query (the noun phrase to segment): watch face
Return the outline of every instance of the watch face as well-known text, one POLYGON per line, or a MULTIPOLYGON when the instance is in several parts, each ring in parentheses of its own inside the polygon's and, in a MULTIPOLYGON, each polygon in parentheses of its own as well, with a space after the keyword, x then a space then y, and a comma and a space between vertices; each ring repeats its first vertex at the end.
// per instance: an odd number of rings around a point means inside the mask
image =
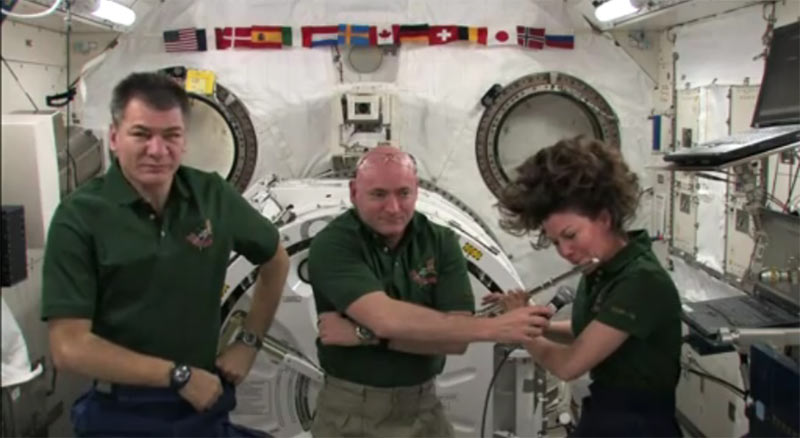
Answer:
POLYGON ((242 338, 243 342, 247 344, 252 346, 256 344, 256 336, 253 334, 248 332, 244 332, 242 338))
POLYGON ((259 343, 259 338, 253 333, 245 331, 241 331, 238 335, 236 339, 241 342, 248 346, 257 348, 259 343))
POLYGON ((174 368, 172 377, 173 377, 174 382, 180 384, 186 382, 191 377, 191 372, 190 368, 186 365, 181 365, 174 368))
POLYGON ((373 340, 375 337, 373 333, 367 328, 360 325, 356 327, 356 333, 358 337, 362 340, 367 341, 373 340))

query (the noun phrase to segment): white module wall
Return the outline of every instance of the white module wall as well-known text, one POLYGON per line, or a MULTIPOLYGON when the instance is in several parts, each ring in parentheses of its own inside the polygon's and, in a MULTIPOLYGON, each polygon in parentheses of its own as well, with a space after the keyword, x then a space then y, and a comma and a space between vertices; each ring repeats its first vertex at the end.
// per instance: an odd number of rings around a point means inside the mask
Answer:
POLYGON ((780 210, 787 208, 794 211, 800 210, 800 183, 797 176, 800 170, 800 147, 797 147, 779 154, 770 156, 768 162, 768 169, 766 173, 766 179, 767 191, 774 197, 774 201, 770 204, 773 209, 780 210))
MULTIPOLYGON (((697 173, 675 172, 675 181, 672 200, 673 204, 673 247, 720 274, 727 273, 736 278, 741 277, 748 263, 752 247, 752 220, 741 210, 744 204, 744 195, 732 172, 726 174, 721 172, 707 173, 728 179, 727 183, 714 178, 698 177, 697 173)), ((681 90, 677 92, 676 143, 678 147, 691 147, 749 129, 758 92, 758 86, 730 86, 713 85, 681 90)), ((782 173, 778 171, 778 180, 789 180, 789 169, 782 173)), ((760 165, 756 164, 755 173, 760 174, 760 165)), ((784 197, 788 196, 788 185, 784 197)))
MULTIPOLYGON (((696 186, 696 178, 693 173, 681 172, 674 172, 673 209, 673 222, 672 235, 674 247, 692 257, 696 256, 697 207, 696 186)), ((700 115, 700 98, 701 92, 700 88, 679 90, 677 94, 676 137, 675 142, 677 151, 683 148, 690 148, 697 144, 698 126, 700 115)))
MULTIPOLYGON (((697 197, 697 223, 696 260, 700 263, 720 273, 724 270, 725 247, 724 242, 726 210, 725 205, 726 182, 703 177, 696 177, 697 197)), ((713 85, 700 88, 696 140, 698 144, 722 138, 729 134, 728 120, 729 110, 729 86, 723 86, 713 85)))
POLYGON ((5 61, 2 66, 2 113, 6 114, 20 110, 28 110, 47 109, 45 96, 62 92, 66 89, 66 39, 64 34, 31 24, 22 23, 7 19, 2 26, 2 53, 5 61), (33 102, 26 96, 25 91, 29 95, 33 102))
MULTIPOLYGON (((746 272, 754 245, 753 237, 755 232, 754 223, 751 217, 744 209, 746 202, 745 194, 733 171, 727 189, 727 213, 725 240, 726 247, 725 266, 725 274, 739 281, 746 272)), ((731 133, 735 134, 750 129, 759 89, 759 86, 733 86, 730 90, 730 125, 731 133)), ((757 175, 760 171, 760 162, 751 163, 757 175)))

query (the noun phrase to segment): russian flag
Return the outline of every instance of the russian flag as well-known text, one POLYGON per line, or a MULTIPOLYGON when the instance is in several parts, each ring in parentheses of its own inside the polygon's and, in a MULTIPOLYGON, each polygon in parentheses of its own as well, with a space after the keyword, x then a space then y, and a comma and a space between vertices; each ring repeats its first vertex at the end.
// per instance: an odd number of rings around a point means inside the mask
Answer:
POLYGON ((561 48, 566 49, 574 49, 574 35, 553 35, 545 34, 545 45, 549 47, 561 48))

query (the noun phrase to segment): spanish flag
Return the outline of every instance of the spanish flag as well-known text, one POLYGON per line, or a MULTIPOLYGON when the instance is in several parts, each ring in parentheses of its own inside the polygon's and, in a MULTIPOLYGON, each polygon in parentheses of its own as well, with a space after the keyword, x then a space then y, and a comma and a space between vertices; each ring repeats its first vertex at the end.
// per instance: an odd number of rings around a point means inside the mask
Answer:
POLYGON ((290 27, 272 26, 251 26, 251 36, 249 48, 270 48, 279 49, 283 46, 291 46, 292 42, 292 33, 290 27))
POLYGON ((253 26, 251 27, 240 27, 234 28, 228 27, 215 29, 217 49, 220 50, 232 47, 236 48, 273 49, 279 49, 283 46, 292 46, 292 32, 290 27, 270 26, 253 26))

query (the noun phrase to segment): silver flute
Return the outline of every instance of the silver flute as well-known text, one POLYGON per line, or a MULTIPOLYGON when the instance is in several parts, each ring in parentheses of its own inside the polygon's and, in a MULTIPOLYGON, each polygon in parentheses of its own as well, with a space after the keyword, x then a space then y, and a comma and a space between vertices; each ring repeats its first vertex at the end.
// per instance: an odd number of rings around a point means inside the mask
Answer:
MULTIPOLYGON (((528 300, 534 295, 574 275, 587 272, 597 266, 600 262, 598 258, 593 258, 589 261, 575 266, 569 270, 557 276, 551 278, 543 282, 526 292, 528 300)), ((477 316, 489 317, 499 315, 505 311, 504 305, 499 301, 488 305, 476 312, 477 316)))

